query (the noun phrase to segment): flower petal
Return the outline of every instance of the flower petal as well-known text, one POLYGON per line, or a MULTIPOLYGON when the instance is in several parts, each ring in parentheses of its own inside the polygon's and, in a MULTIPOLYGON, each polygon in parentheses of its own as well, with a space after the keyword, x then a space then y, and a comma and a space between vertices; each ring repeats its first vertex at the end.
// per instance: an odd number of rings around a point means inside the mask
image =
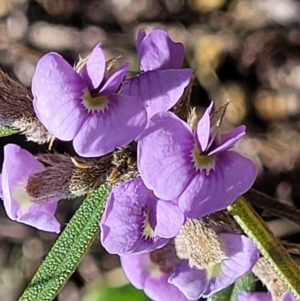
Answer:
POLYGON ((158 266, 151 261, 149 252, 144 254, 137 254, 121 256, 121 265, 125 273, 129 280, 136 288, 140 289, 144 289, 145 294, 154 301, 176 300, 181 301, 188 301, 180 291, 176 287, 172 285, 167 282, 169 275, 160 271, 158 266))
POLYGON ((217 274, 210 277, 207 288, 203 294, 204 299, 210 296, 234 283, 237 279, 246 274, 250 272, 255 264, 259 258, 259 252, 252 240, 245 236, 236 234, 223 233, 218 235, 219 238, 222 243, 224 249, 228 259, 219 264, 220 269, 217 274))
POLYGON ((143 253, 145 254, 140 254, 124 255, 120 257, 121 265, 127 277, 132 284, 134 286, 139 289, 144 289, 146 280, 149 276, 150 270, 149 272, 149 268, 152 264, 151 260, 150 259, 149 253, 143 253))
POLYGON ((165 238, 171 238, 176 236, 179 232, 185 220, 184 214, 183 213, 178 206, 177 202, 158 200, 156 204, 156 226, 152 228, 158 236, 165 238))
POLYGON ((178 70, 163 70, 148 72, 136 76, 125 82, 123 88, 120 93, 126 95, 138 96, 145 104, 149 120, 154 115, 159 112, 167 111, 175 105, 183 94, 185 89, 189 84, 192 73, 192 69, 182 69, 178 70))
POLYGON ((101 96, 102 95, 106 95, 111 94, 117 92, 117 91, 121 84, 124 79, 129 67, 129 63, 126 62, 115 72, 110 76, 104 84, 100 91, 101 96))
POLYGON ((154 29, 145 37, 142 32, 140 37, 138 35, 137 44, 137 50, 141 68, 144 71, 170 69, 178 69, 182 67, 182 65, 185 53, 183 44, 174 42, 171 40, 167 32, 161 29, 154 29), (141 38, 143 36, 142 40, 141 38))
POLYGON ((281 301, 297 301, 296 299, 290 291, 288 291, 284 293, 282 297, 281 301))
POLYGON ((83 67, 81 73, 81 75, 88 87, 89 91, 99 88, 99 87, 103 80, 105 76, 106 68, 106 62, 105 57, 103 51, 101 47, 101 43, 98 43, 93 49, 88 58, 88 59, 86 63, 83 67))
POLYGON ((215 169, 210 171, 208 176, 205 171, 198 172, 196 176, 191 181, 179 198, 179 205, 180 207, 188 218, 198 218, 217 211, 223 210, 235 200, 239 196, 247 191, 251 187, 255 180, 257 172, 255 164, 250 160, 235 152, 227 151, 229 152, 220 153, 217 159, 215 169))
POLYGON ((76 152, 80 155, 86 157, 95 157, 104 155, 112 151, 117 147, 122 147, 135 139, 144 129, 147 122, 147 113, 141 101, 135 97, 116 94, 108 95, 109 103, 103 111, 90 114, 73 141, 73 144, 76 152))
POLYGON ((266 292, 257 292, 253 293, 243 292, 238 295, 238 301, 272 301, 272 299, 270 295, 266 292))
POLYGON ((176 287, 168 282, 169 275, 168 274, 164 274, 163 276, 159 278, 149 277, 148 278, 145 284, 144 292, 151 300, 156 301, 176 300, 177 301, 186 301, 190 300, 186 298, 182 292, 176 287))
POLYGON ((139 48, 141 43, 142 43, 143 40, 146 36, 146 34, 144 30, 143 29, 139 30, 139 31, 137 35, 136 42, 137 52, 139 48))
POLYGON ((49 203, 42 205, 37 205, 31 202, 30 198, 25 192, 26 179, 33 173, 42 171, 45 167, 40 162, 36 160, 32 154, 16 145, 9 144, 4 147, 4 159, 1 180, 2 178, 2 186, 4 207, 9 218, 37 228, 41 230, 59 233, 60 229, 59 223, 54 216, 57 205, 57 199, 53 200, 49 203))
POLYGON ((148 128, 144 131, 138 143, 138 169, 145 184, 149 189, 153 190, 155 195, 159 198, 166 200, 173 200, 178 197, 189 183, 195 172, 191 159, 191 155, 193 148, 193 136, 190 129, 186 124, 173 114, 169 112, 162 112, 154 116, 149 122, 148 128))
POLYGON ((237 141, 241 139, 245 134, 246 127, 243 125, 242 125, 225 134, 223 134, 218 137, 220 141, 216 141, 216 142, 218 146, 216 147, 210 152, 207 154, 210 155, 215 154, 219 152, 225 151, 229 149, 234 146, 237 141))
POLYGON ((149 192, 143 183, 141 179, 135 179, 115 187, 114 187, 108 198, 105 210, 100 222, 101 234, 101 243, 109 253, 123 255, 154 250, 165 245, 168 241, 168 239, 163 239, 157 236, 153 238, 147 238, 143 236, 143 230, 145 219, 145 210, 147 207, 149 199, 149 192))
POLYGON ((187 260, 174 270, 174 271, 167 281, 177 287, 189 300, 198 300, 202 295, 206 288, 207 284, 206 274, 205 270, 200 270, 195 268, 191 268, 187 260))
POLYGON ((32 81, 32 92, 34 97, 33 102, 35 112, 40 121, 41 121, 48 131, 59 139, 67 141, 72 140, 78 131, 86 117, 85 114, 85 108, 81 104, 85 86, 82 79, 64 59, 59 55, 55 53, 48 53, 39 60, 32 81))
POLYGON ((213 105, 213 102, 211 102, 210 106, 206 109, 203 115, 199 121, 195 129, 195 139, 201 152, 204 152, 207 148, 210 136, 210 131, 211 123, 210 116, 213 105))
POLYGON ((52 232, 56 233, 60 233, 60 225, 56 218, 55 219, 54 213, 56 210, 57 206, 57 202, 53 203, 55 202, 44 205, 48 208, 45 211, 41 210, 30 210, 30 211, 19 218, 18 221, 23 223, 34 227, 40 230, 52 232))

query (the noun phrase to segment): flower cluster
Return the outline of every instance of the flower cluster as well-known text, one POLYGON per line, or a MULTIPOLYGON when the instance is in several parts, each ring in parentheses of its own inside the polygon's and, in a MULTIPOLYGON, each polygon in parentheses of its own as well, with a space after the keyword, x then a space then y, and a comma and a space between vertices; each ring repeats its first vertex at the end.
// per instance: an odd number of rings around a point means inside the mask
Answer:
MULTIPOLYGON (((202 117, 192 123, 181 119, 169 111, 181 100, 191 81, 192 69, 182 69, 185 52, 182 44, 172 41, 166 32, 160 29, 155 29, 148 34, 140 30, 137 39, 137 52, 140 64, 140 74, 127 79, 128 62, 115 69, 117 59, 106 62, 101 44, 97 44, 89 56, 73 68, 58 53, 49 53, 42 57, 38 63, 32 81, 33 106, 36 116, 51 135, 62 141, 71 141, 78 155, 87 159, 92 157, 111 158, 114 149, 137 143, 137 170, 129 180, 113 187, 100 222, 102 245, 111 253, 120 255, 123 268, 131 282, 154 300, 195 300, 201 297, 208 297, 231 284, 237 279, 251 270, 259 255, 254 243, 244 235, 230 233, 206 223, 203 217, 224 209, 250 188, 256 178, 256 167, 250 160, 231 150, 234 145, 245 133, 245 127, 241 126, 227 133, 221 133, 212 121, 213 102, 205 111, 202 117), (215 252, 216 257, 206 255, 215 252)), ((47 168, 26 151, 13 144, 5 147, 5 160, 1 178, 2 194, 6 211, 10 218, 48 231, 59 232, 59 225, 54 216, 57 202, 62 197, 76 196, 70 185, 74 173, 72 161, 47 168), (41 178, 46 182, 57 170, 58 165, 63 172, 61 184, 48 190, 36 189, 41 178)), ((86 193, 105 180, 101 179, 79 191, 86 193)), ((107 163, 102 171, 107 178, 111 164, 107 163)), ((88 179, 95 172, 100 168, 89 170, 88 179)))

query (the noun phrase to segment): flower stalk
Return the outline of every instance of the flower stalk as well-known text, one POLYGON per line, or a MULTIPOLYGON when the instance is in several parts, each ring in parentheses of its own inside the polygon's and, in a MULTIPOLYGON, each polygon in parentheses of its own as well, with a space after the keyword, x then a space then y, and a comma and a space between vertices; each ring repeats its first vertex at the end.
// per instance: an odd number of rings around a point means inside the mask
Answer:
POLYGON ((237 222, 243 230, 253 241, 257 247, 273 268, 274 270, 284 282, 296 298, 300 301, 300 270, 297 265, 292 259, 286 250, 281 245, 259 216, 248 203, 244 197, 239 197, 234 203, 227 208, 237 222))

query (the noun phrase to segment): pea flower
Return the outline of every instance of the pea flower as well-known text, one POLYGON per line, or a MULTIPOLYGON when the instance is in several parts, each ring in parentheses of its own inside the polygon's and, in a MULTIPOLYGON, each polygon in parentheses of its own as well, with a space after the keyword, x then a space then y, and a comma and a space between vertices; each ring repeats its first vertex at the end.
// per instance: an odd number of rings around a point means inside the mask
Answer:
POLYGON ((155 197, 152 192, 147 189, 140 177, 114 187, 108 198, 105 210, 100 222, 101 236, 101 242, 108 252, 121 255, 135 253, 148 252, 164 246, 168 241, 178 233, 184 221, 184 216, 182 212, 175 201, 166 202, 155 197))
MULTIPOLYGON (((239 301, 272 301, 272 299, 270 295, 268 293, 264 292, 257 292, 253 293, 241 292, 238 297, 239 301)), ((296 301, 296 299, 292 294, 292 293, 288 291, 286 292, 285 292, 281 299, 281 301, 296 301)))
POLYGON ((60 232, 60 225, 54 215, 57 207, 57 199, 50 200, 45 204, 37 204, 31 201, 31 199, 26 190, 26 184, 28 177, 35 173, 45 170, 45 168, 42 163, 36 160, 32 154, 16 145, 9 144, 4 147, 4 159, 1 177, 1 198, 3 199, 5 211, 10 219, 29 225, 41 230, 58 233, 60 232))
POLYGON ((221 261, 221 262, 203 270, 197 269, 192 269, 186 261, 179 266, 175 267, 174 271, 170 276, 168 280, 171 284, 175 285, 189 300, 195 300, 201 297, 207 298, 234 283, 237 279, 251 271, 251 270, 259 258, 259 252, 253 242, 247 236, 228 233, 220 233, 218 236, 224 251, 228 258, 221 261))
POLYGON ((211 124, 210 116, 213 104, 212 103, 193 130, 184 122, 170 112, 162 112, 157 114, 150 119, 148 127, 141 136, 138 145, 138 169, 147 188, 152 190, 157 197, 166 200, 170 200, 178 198, 179 206, 188 218, 198 218, 219 210, 225 209, 229 205, 240 195, 247 191, 254 182, 256 175, 256 168, 253 162, 237 153, 229 150, 245 133, 245 127, 241 126, 225 134, 217 134, 211 124))
POLYGON ((38 63, 32 81, 32 88, 34 109, 39 119, 49 132, 60 140, 67 141, 73 140, 74 149, 80 155, 86 157, 94 157, 103 155, 112 151, 116 148, 127 144, 136 138, 144 128, 147 122, 147 114, 143 104, 139 98, 131 96, 117 94, 118 90, 128 69, 128 63, 123 64, 113 75, 108 73, 104 55, 99 43, 93 50, 78 74, 59 54, 51 52, 43 56, 38 63))
POLYGON ((166 111, 173 107, 183 94, 184 90, 188 85, 190 81, 192 73, 192 69, 181 69, 185 54, 184 47, 182 43, 173 42, 170 38, 167 32, 161 29, 153 29, 148 35, 142 30, 139 31, 136 44, 138 56, 142 73, 132 78, 125 82, 121 93, 125 95, 132 95, 137 96, 142 99, 146 107, 149 119, 158 112, 166 111))
POLYGON ((121 264, 124 271, 130 282, 138 289, 143 289, 146 295, 154 301, 176 300, 177 301, 186 301, 190 300, 173 285, 168 283, 168 279, 172 272, 174 266, 180 264, 180 261, 176 260, 169 251, 171 251, 167 244, 167 247, 151 252, 152 253, 134 254, 121 256, 121 264))
POLYGON ((125 255, 121 257, 121 264, 124 271, 130 281, 136 288, 144 290, 145 294, 155 301, 174 300, 197 300, 201 297, 206 297, 210 296, 232 284, 240 277, 249 272, 259 258, 259 253, 253 242, 247 236, 225 233, 219 234, 219 236, 224 248, 227 258, 221 262, 207 269, 202 270, 190 267, 188 260, 181 260, 177 256, 174 244, 170 242, 162 248, 153 251, 149 253, 125 255))

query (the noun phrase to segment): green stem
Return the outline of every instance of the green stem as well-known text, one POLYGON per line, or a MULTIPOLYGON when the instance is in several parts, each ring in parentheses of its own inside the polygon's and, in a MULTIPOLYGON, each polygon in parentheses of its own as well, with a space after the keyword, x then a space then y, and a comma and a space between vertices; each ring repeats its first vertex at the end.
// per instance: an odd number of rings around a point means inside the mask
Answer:
POLYGON ((243 197, 239 197, 232 205, 227 208, 244 232, 251 238, 258 248, 263 256, 265 257, 278 275, 284 282, 297 299, 300 300, 300 271, 298 267, 287 252, 276 239, 272 232, 267 227, 264 222, 243 197))

